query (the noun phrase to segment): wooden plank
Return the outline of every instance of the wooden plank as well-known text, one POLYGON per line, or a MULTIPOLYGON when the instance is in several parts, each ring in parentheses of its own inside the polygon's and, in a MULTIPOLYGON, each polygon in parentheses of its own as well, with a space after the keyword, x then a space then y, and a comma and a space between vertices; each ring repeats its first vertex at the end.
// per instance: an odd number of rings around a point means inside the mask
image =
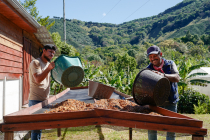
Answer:
MULTIPOLYGON (((168 124, 172 125, 176 125, 196 127, 202 127, 203 122, 199 120, 191 119, 181 118, 165 116, 159 116, 147 114, 142 113, 138 113, 123 111, 109 110, 105 109, 101 109, 95 108, 95 110, 98 115, 98 116, 103 117, 117 119, 131 120, 136 121, 142 121, 154 123, 168 124)), ((164 110, 167 112, 168 112, 168 110, 164 110)), ((158 111, 157 113, 159 113, 158 111)))
POLYGON ((0 58, 1 58, 13 61, 22 63, 22 57, 18 57, 7 53, 3 52, 0 51, 0 58))
POLYGON ((22 68, 9 67, 5 66, 0 66, 0 73, 17 73, 22 74, 23 71, 22 68))
POLYGON ((181 118, 194 119, 189 117, 188 116, 182 115, 178 113, 165 109, 160 107, 155 106, 151 106, 150 104, 149 108, 154 111, 166 116, 176 117, 181 118))
POLYGON ((7 124, 2 124, 2 132, 15 131, 33 130, 45 129, 58 128, 76 127, 81 126, 96 125, 100 125, 101 123, 101 122, 100 118, 85 118, 87 119, 82 119, 64 120, 53 121, 41 122, 33 122, 25 123, 7 124))
POLYGON ((69 91, 69 88, 67 88, 67 89, 56 95, 51 97, 51 98, 48 99, 42 102, 30 107, 24 109, 7 115, 4 117, 8 116, 12 116, 23 115, 28 115, 33 113, 45 106, 52 102, 58 98, 62 96, 69 91))
POLYGON ((146 129, 151 130, 165 131, 170 132, 182 133, 186 133, 194 135, 206 135, 207 133, 207 129, 203 128, 192 127, 182 126, 171 125, 155 123, 146 122, 138 121, 123 120, 119 119, 105 118, 101 118, 101 123, 110 125, 119 126, 134 128, 146 129))
MULTIPOLYGON (((1 44, 0 45, 0 50, 5 53, 6 53, 19 57, 23 57, 22 51, 18 51, 14 49, 8 47, 1 44)), ((22 48, 21 47, 21 49, 22 49, 22 48)))
POLYGON ((0 79, 4 79, 6 77, 8 80, 13 79, 18 79, 23 75, 21 74, 7 73, 0 73, 0 79))
POLYGON ((11 67, 22 68, 23 66, 23 64, 22 63, 9 60, 4 59, 0 59, 0 66, 7 66, 11 67))
POLYGON ((115 89, 114 92, 126 98, 132 97, 128 95, 118 91, 115 89))
POLYGON ((22 90, 22 105, 29 103, 29 98, 30 88, 29 73, 30 72, 23 72, 23 86, 24 88, 22 90))
POLYGON ((13 140, 14 138, 14 132, 5 132, 4 135, 4 140, 13 140))
POLYGON ((6 124, 13 123, 17 123, 22 122, 20 123, 33 122, 48 121, 63 120, 76 119, 87 118, 91 118, 98 117, 95 111, 94 110, 90 110, 88 111, 83 111, 67 112, 53 113, 37 114, 26 115, 14 116, 3 116, 4 120, 4 123, 8 123, 6 124))
MULTIPOLYGON (((67 93, 70 89, 71 88, 67 88, 67 89, 56 95, 55 94, 56 99, 60 98, 62 96, 67 93)), ((52 100, 50 99, 49 99, 49 103, 51 101, 52 102, 53 101, 55 100, 50 101, 52 100)))
POLYGON ((69 88, 72 90, 83 89, 87 89, 88 87, 89 86, 86 86, 82 87, 75 87, 69 88))

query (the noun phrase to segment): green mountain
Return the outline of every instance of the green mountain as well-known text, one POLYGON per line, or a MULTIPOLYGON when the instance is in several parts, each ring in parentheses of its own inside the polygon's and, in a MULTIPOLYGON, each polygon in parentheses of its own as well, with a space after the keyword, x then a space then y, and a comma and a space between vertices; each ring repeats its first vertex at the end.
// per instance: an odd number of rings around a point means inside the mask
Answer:
MULTIPOLYGON (((94 47, 103 47, 113 45, 117 45, 132 44, 130 45, 140 44, 145 42, 149 42, 153 43, 162 41, 171 38, 179 38, 186 35, 187 31, 190 31, 191 34, 200 36, 204 34, 210 34, 210 0, 183 0, 182 2, 174 6, 155 16, 145 18, 141 18, 126 22, 117 25, 108 23, 86 22, 74 19, 66 19, 66 29, 67 43, 71 44, 76 48, 80 50, 84 47, 88 45, 94 47)), ((51 27, 50 32, 59 32, 63 39, 63 18, 57 17, 52 18, 54 19, 48 19, 52 22, 55 21, 55 26, 51 27)))

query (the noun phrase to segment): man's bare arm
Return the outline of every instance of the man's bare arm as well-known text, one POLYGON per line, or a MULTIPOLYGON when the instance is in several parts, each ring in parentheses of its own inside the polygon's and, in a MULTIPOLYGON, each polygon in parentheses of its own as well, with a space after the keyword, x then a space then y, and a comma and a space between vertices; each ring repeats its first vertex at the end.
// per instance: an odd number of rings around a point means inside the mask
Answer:
POLYGON ((179 74, 165 74, 165 77, 169 79, 169 81, 174 82, 179 82, 180 78, 179 74))
POLYGON ((48 74, 51 70, 51 68, 52 70, 55 66, 54 62, 51 62, 49 65, 42 73, 38 74, 37 73, 33 74, 34 78, 36 82, 36 83, 40 83, 46 78, 48 74))
POLYGON ((158 71, 154 71, 153 69, 153 73, 154 72, 167 78, 168 78, 170 82, 179 82, 180 78, 179 74, 165 74, 158 71))

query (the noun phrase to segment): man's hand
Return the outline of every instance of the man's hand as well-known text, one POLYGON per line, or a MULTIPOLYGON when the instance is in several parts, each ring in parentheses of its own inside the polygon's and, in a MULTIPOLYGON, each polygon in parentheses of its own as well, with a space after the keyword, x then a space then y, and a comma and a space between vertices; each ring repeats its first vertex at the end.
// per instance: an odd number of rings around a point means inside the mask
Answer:
POLYGON ((34 78, 37 83, 41 83, 46 77, 51 70, 55 67, 55 63, 53 62, 51 62, 48 66, 41 74, 36 74, 38 73, 33 74, 34 78))
POLYGON ((152 70, 153 72, 164 77, 164 73, 159 72, 159 71, 152 70))
POLYGON ((55 63, 53 62, 51 62, 48 67, 48 70, 52 70, 55 66, 55 63))

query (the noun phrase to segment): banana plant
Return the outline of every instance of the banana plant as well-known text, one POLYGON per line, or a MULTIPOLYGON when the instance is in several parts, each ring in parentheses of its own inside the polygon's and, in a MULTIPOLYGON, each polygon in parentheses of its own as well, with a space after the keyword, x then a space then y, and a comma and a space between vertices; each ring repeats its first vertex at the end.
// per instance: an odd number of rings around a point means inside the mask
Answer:
POLYGON ((205 66, 210 63, 206 61, 203 61, 200 63, 196 65, 192 65, 190 59, 186 58, 187 57, 182 57, 182 60, 179 66, 179 74, 181 78, 179 82, 178 83, 178 84, 181 88, 182 89, 182 93, 184 93, 184 91, 189 84, 192 85, 207 86, 207 83, 210 83, 210 81, 201 79, 199 77, 194 79, 194 78, 192 80, 192 77, 194 77, 201 75, 206 75, 209 73, 197 73, 199 72, 191 74, 192 71, 196 69, 198 69, 203 66, 205 66))
POLYGON ((101 67, 97 67, 93 65, 92 66, 89 62, 87 65, 83 65, 84 71, 84 76, 83 80, 80 84, 79 86, 88 86, 89 80, 98 81, 98 77, 97 76, 99 72, 100 68, 101 67))

